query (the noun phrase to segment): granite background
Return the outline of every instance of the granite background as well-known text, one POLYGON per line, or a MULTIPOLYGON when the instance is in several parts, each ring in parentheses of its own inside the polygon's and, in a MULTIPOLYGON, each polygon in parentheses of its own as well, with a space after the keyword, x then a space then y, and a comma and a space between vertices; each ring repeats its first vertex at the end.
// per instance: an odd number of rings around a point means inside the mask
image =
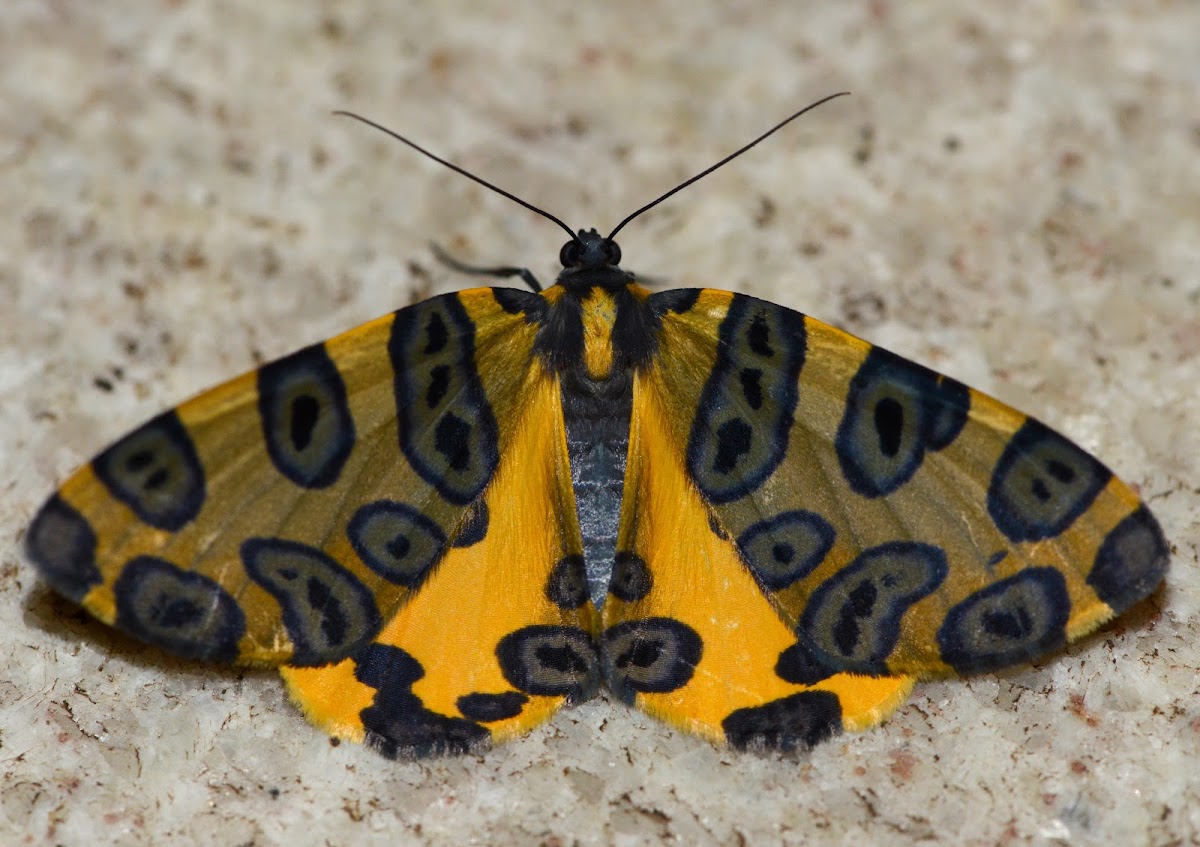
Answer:
POLYGON ((1188 844, 1200 840, 1200 589, 1200 51, 1200 5, 1189 2, 619 2, 588 4, 293 2, 7 0, 0 9, 0 678, 0 842, 7 844, 843 844, 1188 844), (105 630, 39 585, 19 554, 25 524, 66 473, 152 413, 247 368, 464 281, 434 263, 425 244, 435 238, 476 261, 515 261, 551 278, 562 236, 555 227, 329 111, 347 107, 381 120, 579 226, 605 226, 820 95, 852 91, 630 227, 621 237, 627 266, 676 284, 752 292, 822 318, 985 390, 1063 430, 1141 488, 1176 550, 1168 586, 1119 622, 1042 665, 922 686, 886 725, 791 758, 734 754, 673 731, 604 697, 562 715, 528 737, 476 758, 391 763, 355 745, 333 746, 289 705, 275 676, 177 662, 105 630))

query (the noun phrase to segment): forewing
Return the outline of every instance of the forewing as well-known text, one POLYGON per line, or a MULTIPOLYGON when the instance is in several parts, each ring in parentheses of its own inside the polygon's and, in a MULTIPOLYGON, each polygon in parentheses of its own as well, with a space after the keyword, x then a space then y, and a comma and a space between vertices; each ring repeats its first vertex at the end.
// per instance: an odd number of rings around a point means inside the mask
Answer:
POLYGON ((658 293, 649 299, 662 320, 658 357, 639 377, 639 390, 661 404, 669 432, 662 448, 679 456, 719 531, 729 535, 749 573, 796 641, 785 661, 788 679, 816 682, 836 672, 924 677, 993 668, 1037 657, 1087 633, 1154 590, 1165 573, 1169 553, 1158 524, 1137 495, 1092 456, 1039 422, 957 382, 791 310, 745 296, 707 289, 658 293))
POLYGON ((496 474, 500 455, 513 438, 532 388, 534 326, 518 308, 531 294, 478 288, 430 299, 267 365, 167 411, 116 443, 71 477, 37 514, 27 534, 27 553, 49 584, 103 621, 152 644, 187 657, 260 664, 320 665, 341 659, 374 640, 384 625, 422 584, 496 474))

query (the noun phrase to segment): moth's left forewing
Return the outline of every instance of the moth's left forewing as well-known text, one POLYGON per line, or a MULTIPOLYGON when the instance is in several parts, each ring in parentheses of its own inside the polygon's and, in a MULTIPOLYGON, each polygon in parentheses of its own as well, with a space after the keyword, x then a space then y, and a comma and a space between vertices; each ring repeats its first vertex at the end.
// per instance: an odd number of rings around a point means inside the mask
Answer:
MULTIPOLYGON (((1133 491, 1093 457, 1052 430, 979 392, 791 310, 748 297, 703 290, 668 292, 650 298, 662 320, 658 354, 636 383, 642 397, 634 406, 657 422, 661 442, 642 461, 659 465, 670 455, 703 504, 714 533, 727 535, 743 571, 736 579, 750 580, 790 641, 771 672, 788 682, 820 685, 846 671, 875 677, 933 676, 991 668, 1038 657, 1087 632, 1150 592, 1162 580, 1168 552, 1158 525, 1133 491)), ((638 543, 652 550, 651 518, 622 515, 645 534, 638 543)), ((694 601, 710 604, 713 621, 727 615, 723 594, 694 601)), ((664 500, 636 510, 642 516, 670 510, 664 500)), ((655 579, 668 567, 687 567, 660 555, 655 579)), ((703 662, 697 668, 726 674, 728 666, 703 662)))
POLYGON ((69 479, 33 520, 26 538, 29 557, 53 586, 101 619, 149 643, 187 657, 257 664, 321 665, 341 659, 372 639, 421 584, 495 475, 500 457, 523 418, 534 362, 535 321, 521 309, 540 307, 540 297, 490 289, 478 289, 435 297, 278 360, 172 408, 123 437, 69 479))

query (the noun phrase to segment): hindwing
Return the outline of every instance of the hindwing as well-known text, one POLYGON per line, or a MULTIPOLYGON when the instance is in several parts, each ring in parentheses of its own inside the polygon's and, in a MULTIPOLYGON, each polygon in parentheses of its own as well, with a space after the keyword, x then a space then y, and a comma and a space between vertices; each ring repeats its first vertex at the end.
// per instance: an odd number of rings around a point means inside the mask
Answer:
POLYGON ((615 572, 602 612, 605 671, 611 689, 623 699, 680 728, 741 749, 803 749, 845 729, 861 729, 880 722, 906 698, 915 680, 904 675, 869 678, 840 673, 810 679, 794 667, 796 636, 776 612, 730 538, 719 526, 688 472, 673 423, 674 413, 645 379, 635 379, 629 452, 615 572))
POLYGON ((575 513, 558 381, 535 367, 519 391, 526 405, 509 438, 492 482, 421 589, 385 625, 375 639, 339 663, 319 668, 282 668, 292 697, 314 723, 336 736, 362 741, 389 756, 462 753, 517 735, 551 716, 561 705, 590 698, 600 681, 594 608, 587 598, 581 539, 575 513))

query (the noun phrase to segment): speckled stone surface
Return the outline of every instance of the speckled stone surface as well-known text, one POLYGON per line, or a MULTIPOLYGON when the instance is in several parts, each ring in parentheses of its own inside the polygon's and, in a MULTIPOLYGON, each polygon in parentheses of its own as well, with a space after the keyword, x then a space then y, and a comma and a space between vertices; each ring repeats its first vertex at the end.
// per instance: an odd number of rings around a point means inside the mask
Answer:
POLYGON ((534 6, 509 3, 61 2, 8 0, 0 11, 0 602, 0 844, 94 845, 655 844, 1182 844, 1200 839, 1200 271, 1200 7, 1193 3, 601 3, 534 6), (741 755, 708 746, 602 697, 485 756, 398 764, 353 745, 333 746, 289 705, 275 676, 173 661, 105 630, 39 585, 19 554, 25 526, 39 503, 70 470, 147 416, 221 379, 462 281, 433 263, 425 244, 434 238, 479 261, 516 261, 550 277, 562 234, 551 225, 329 111, 350 107, 391 125, 577 225, 603 227, 812 99, 844 88, 853 91, 630 227, 622 239, 627 266, 673 283, 746 290, 807 312, 955 376, 1059 427, 1140 487, 1176 551, 1167 587, 1119 622, 1040 666, 924 685, 886 725, 792 758, 741 755))

